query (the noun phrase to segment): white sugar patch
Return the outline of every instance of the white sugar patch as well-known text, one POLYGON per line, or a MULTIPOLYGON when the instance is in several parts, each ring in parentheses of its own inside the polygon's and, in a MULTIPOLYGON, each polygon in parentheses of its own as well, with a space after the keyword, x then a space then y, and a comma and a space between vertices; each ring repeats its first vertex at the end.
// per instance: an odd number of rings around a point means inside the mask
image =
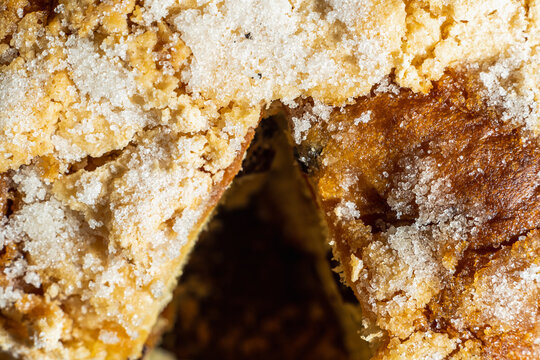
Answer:
POLYGON ((120 340, 118 337, 117 333, 112 331, 101 330, 99 334, 99 340, 106 344, 117 344, 120 340))
POLYGON ((304 111, 300 117, 292 117, 291 119, 293 123, 293 137, 296 144, 299 144, 306 139, 307 134, 311 128, 312 124, 318 121, 328 121, 332 112, 333 108, 330 106, 326 105, 319 101, 315 100, 313 105, 309 104, 305 107, 304 111))
POLYGON ((540 265, 536 265, 534 264, 519 273, 519 274, 523 281, 528 282, 536 282, 540 283, 540 265))
POLYGON ((19 290, 12 287, 14 286, 8 285, 10 286, 0 287, 0 308, 7 308, 7 307, 12 305, 13 304, 18 300, 22 298, 22 294, 24 294, 19 290))
POLYGON ((96 50, 93 43, 86 39, 81 39, 72 34, 66 43, 67 60, 71 69, 71 76, 77 88, 82 95, 88 95, 90 100, 94 102, 107 101, 114 107, 121 107, 128 108, 132 106, 130 97, 134 95, 136 90, 136 84, 134 78, 134 73, 126 70, 118 63, 99 54, 96 50))
POLYGON ((58 132, 51 137, 52 143, 55 149, 55 157, 65 162, 71 162, 78 161, 87 155, 100 156, 106 151, 125 146, 135 133, 157 117, 154 113, 147 111, 140 105, 131 100, 138 92, 135 71, 128 71, 120 60, 125 49, 111 49, 103 47, 104 55, 100 53, 99 49, 88 39, 80 39, 75 34, 67 39, 65 50, 69 73, 75 85, 72 90, 74 96, 80 95, 79 103, 73 107, 84 109, 90 113, 89 117, 76 122, 64 133, 58 132))
POLYGON ((480 78, 486 88, 485 96, 489 105, 494 106, 501 107, 503 111, 501 120, 512 122, 518 125, 526 125, 528 129, 538 131, 540 128, 540 112, 539 105, 536 100, 536 96, 538 96, 538 87, 533 83, 531 83, 531 75, 528 63, 533 62, 540 63, 540 55, 530 55, 530 49, 523 47, 511 49, 508 54, 501 56, 496 63, 490 66, 484 71, 480 72, 480 78))
MULTIPOLYGON (((21 71, 10 71, 0 72, 0 113, 5 111, 22 103, 26 98, 26 93, 30 87, 31 81, 30 77, 25 71, 19 70, 21 71)), ((0 127, 2 127, 6 119, 3 115, 0 119, 0 127)))
POLYGON ((36 272, 32 271, 27 271, 23 278, 26 283, 35 286, 33 287, 39 288, 41 285, 41 277, 36 272))
POLYGON ((36 60, 30 61, 25 70, 9 71, 4 71, 0 72, 0 130, 6 133, 8 142, 24 147, 28 145, 28 139, 24 136, 15 136, 22 133, 35 133, 42 130, 36 128, 36 122, 34 109, 28 104, 28 99, 39 99, 45 95, 43 89, 46 81, 50 76, 39 59, 36 60))
MULTIPOLYGON (((525 270, 520 271, 516 271, 517 260, 509 260, 508 258, 501 261, 496 260, 495 264, 490 268, 489 272, 484 278, 480 279, 476 291, 471 291, 472 298, 471 301, 472 305, 480 311, 480 315, 489 323, 495 327, 501 327, 502 330, 509 327, 520 326, 520 323, 533 323, 537 321, 537 307, 533 305, 539 289, 540 273, 540 267, 534 263, 529 265, 525 270)), ((468 309, 462 309, 466 312, 468 309)))
POLYGON ((40 200, 44 200, 46 193, 46 189, 39 176, 33 169, 29 168, 23 168, 12 177, 13 181, 19 186, 19 190, 24 195, 23 200, 25 203, 29 203, 34 202, 40 200))
POLYGON ((79 180, 76 184, 78 191, 76 195, 77 200, 87 205, 95 205, 98 198, 101 192, 103 185, 100 179, 95 176, 88 176, 83 179, 79 180))
POLYGON ((302 91, 307 91, 330 84, 334 86, 340 85, 344 91, 355 88, 361 82, 375 83, 384 76, 388 55, 377 40, 364 38, 355 32, 355 25, 367 18, 368 12, 364 3, 353 1, 330 3, 327 15, 314 11, 305 11, 305 6, 294 7, 287 0, 231 0, 223 2, 210 2, 201 10, 184 10, 173 20, 183 40, 193 53, 191 62, 183 74, 183 80, 188 84, 187 91, 224 101, 234 98, 247 100, 253 104, 278 98, 289 100, 299 96, 302 91), (335 36, 337 49, 322 47, 316 40, 335 36), (346 69, 346 61, 360 68, 357 73, 346 69), (338 36, 331 32, 341 30, 338 36))
POLYGON ((56 157, 63 160, 67 162, 77 162, 83 158, 87 155, 78 145, 74 144, 68 139, 57 135, 53 135, 51 139, 56 152, 56 157))
POLYGON ((399 86, 392 82, 389 77, 384 77, 375 87, 374 92, 376 95, 381 94, 386 94, 399 95, 399 86))
POLYGON ((325 2, 330 6, 332 10, 327 14, 327 18, 334 22, 338 20, 350 27, 355 26, 358 20, 360 14, 365 14, 368 12, 367 1, 349 0, 329 0, 325 2))
POLYGON ((305 140, 308 132, 311 128, 311 124, 316 121, 316 117, 310 113, 306 112, 300 117, 292 117, 293 127, 293 137, 296 144, 300 144, 301 142, 305 140))
POLYGON ((348 201, 342 201, 335 207, 334 212, 339 219, 344 220, 351 220, 359 218, 361 214, 357 207, 355 203, 348 201))
POLYGON ((354 125, 357 125, 361 123, 368 123, 371 119, 372 111, 370 110, 367 111, 362 113, 359 117, 354 120, 354 125))
POLYGON ((168 15, 169 9, 171 5, 175 3, 175 0, 144 0, 144 7, 146 11, 143 15, 143 19, 149 24, 153 22, 158 21, 164 18, 168 15))
MULTIPOLYGON (((392 291, 403 290, 406 297, 405 301, 413 300, 418 301, 424 297, 427 292, 439 291, 443 284, 444 278, 452 274, 455 269, 455 261, 441 261, 442 254, 450 246, 456 247, 462 242, 486 219, 479 215, 482 210, 470 209, 466 210, 453 194, 450 181, 438 175, 437 164, 433 158, 413 158, 402 161, 401 165, 405 170, 395 188, 389 193, 388 204, 399 218, 415 216, 415 221, 411 225, 391 226, 384 235, 387 240, 387 249, 392 251, 395 255, 400 267, 401 276, 390 283, 392 291)), ((382 278, 381 282, 387 281, 382 278)))

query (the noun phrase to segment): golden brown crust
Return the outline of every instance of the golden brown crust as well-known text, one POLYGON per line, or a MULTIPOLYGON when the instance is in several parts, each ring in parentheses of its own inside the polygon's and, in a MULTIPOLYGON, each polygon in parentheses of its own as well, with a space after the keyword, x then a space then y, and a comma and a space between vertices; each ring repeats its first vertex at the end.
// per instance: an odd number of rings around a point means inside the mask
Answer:
MULTIPOLYGON (((13 307, 1 310, 0 321, 1 326, 9 333, 13 340, 23 343, 28 341, 39 326, 40 319, 53 317, 55 312, 69 311, 67 306, 62 311, 56 302, 50 302, 49 296, 44 293, 41 287, 37 288, 30 286, 20 279, 15 287, 23 289, 26 294, 15 303, 13 307)), ((190 249, 196 240, 196 236, 207 220, 219 200, 241 167, 244 154, 252 139, 254 131, 250 130, 246 136, 240 151, 231 165, 227 168, 221 181, 213 187, 211 196, 206 203, 199 220, 192 229, 189 237, 191 244, 187 244, 185 248, 190 249)), ((21 258, 21 247, 13 244, 6 245, 0 254, 0 286, 6 286, 13 285, 11 280, 7 279, 3 272, 15 264, 13 263, 21 258)), ((8 183, 12 181, 6 173, 0 177, 0 204, 3 210, 3 214, 9 218, 8 209, 8 201, 22 201, 21 194, 10 194, 8 183)), ((161 335, 171 326, 174 320, 169 313, 169 323, 166 327, 161 321, 156 322, 145 343, 145 349, 153 348, 160 340, 161 335)), ((101 330, 116 331, 121 335, 121 329, 111 321, 106 328, 101 326, 101 330)), ((184 263, 189 255, 189 249, 176 261, 184 263)), ((107 355, 124 357, 123 352, 116 350, 114 354, 107 355)), ((75 308, 71 315, 76 318, 79 311, 75 308)), ((93 331, 89 329, 77 329, 77 331, 93 331)), ((130 352, 134 349, 126 348, 126 351, 130 352)), ((78 324, 69 324, 70 328, 78 324)), ((97 340, 98 334, 93 335, 97 340)))
MULTIPOLYGON (((522 128, 500 122, 500 109, 486 106, 482 94, 483 87, 476 78, 464 73, 450 73, 441 79, 427 97, 405 89, 397 96, 387 93, 360 99, 343 114, 335 114, 330 124, 320 123, 312 130, 309 141, 303 147, 323 146, 325 158, 339 153, 342 161, 325 168, 324 180, 338 185, 325 191, 340 191, 337 181, 343 173, 352 168, 360 172, 366 180, 353 185, 360 187, 358 192, 366 197, 363 202, 357 205, 362 214, 381 218, 388 215, 386 205, 380 198, 388 198, 402 179, 409 158, 432 158, 437 164, 438 172, 451 183, 457 202, 470 209, 480 205, 486 214, 493 214, 477 235, 468 239, 474 248, 498 245, 534 227, 540 215, 539 189, 536 180, 540 165, 538 161, 540 154, 537 141, 523 134, 522 128), (354 121, 368 110, 372 113, 370 122, 353 125, 354 121), (337 123, 347 131, 334 131, 327 129, 337 123), (355 145, 361 145, 365 151, 357 151, 355 145), (388 172, 392 177, 384 177, 383 172, 388 172), (342 152, 348 144, 350 151, 342 152)), ((418 212, 410 202, 406 212, 401 217, 401 221, 418 217, 418 212)))
MULTIPOLYGON (((0 240, 4 255, 0 288, 0 348, 14 356, 30 358, 126 358, 139 353, 160 311, 169 300, 177 277, 201 228, 221 195, 238 170, 260 115, 260 108, 231 102, 222 107, 190 96, 179 79, 189 51, 169 23, 162 18, 154 19, 149 4, 132 1, 0 1, 0 71, 0 193, 0 206, 5 212, 0 220, 0 240)), ((156 11, 161 11, 161 2, 155 2, 156 11)))
MULTIPOLYGON (((358 99, 356 104, 333 112, 327 120, 314 123, 299 148, 299 158, 304 164, 324 212, 348 281, 380 327, 387 332, 388 347, 380 352, 379 357, 389 359, 409 351, 416 352, 436 340, 442 357, 457 358, 466 354, 489 358, 534 358, 539 355, 538 328, 539 316, 537 268, 540 261, 538 232, 534 231, 540 224, 540 151, 537 138, 522 127, 500 121, 502 109, 486 104, 483 85, 476 71, 448 71, 427 95, 415 94, 408 90, 378 94, 358 99), (482 346, 465 353, 468 339, 473 342, 481 341, 482 346)), ((313 105, 307 105, 300 111, 312 111, 313 105)))
POLYGON ((454 281, 440 294, 440 298, 429 305, 429 318, 432 329, 446 332, 454 336, 469 338, 477 341, 483 346, 480 355, 485 358, 498 359, 534 359, 539 351, 537 342, 540 335, 540 325, 538 314, 540 292, 538 286, 520 286, 524 271, 532 266, 538 266, 540 255, 540 232, 534 229, 510 246, 480 251, 471 250, 464 256, 456 273, 454 281), (513 311, 517 312, 511 324, 505 323, 498 311, 506 311, 504 302, 510 303, 513 311), (450 321, 457 318, 462 319, 462 324, 455 326, 450 321), (513 283, 519 287, 515 292, 511 287, 513 283), (501 297, 498 291, 506 291, 501 297), (510 286, 507 290, 499 286, 510 286), (501 279, 509 284, 503 285, 501 279))
MULTIPOLYGON (((77 0, 40 1, 0 0, 0 172, 8 172, 14 202, 0 225, 1 247, 18 251, 17 259, 6 261, 5 285, 0 288, 0 307, 7 313, 36 289, 43 292, 49 310, 27 319, 34 325, 24 342, 11 326, 0 327, 0 347, 24 357, 124 357, 138 352, 161 308, 168 302, 176 273, 185 259, 209 202, 241 149, 247 132, 258 123, 261 107, 278 98, 290 103, 297 96, 312 96, 333 105, 352 102, 395 69, 396 82, 417 91, 428 91, 446 67, 458 62, 501 61, 494 73, 485 75, 491 107, 504 107, 501 117, 537 130, 538 87, 536 82, 539 6, 537 1, 479 2, 461 0, 408 2, 388 0, 378 2, 330 1, 323 7, 318 0, 256 1, 248 8, 243 1, 77 0), (501 92, 498 83, 512 83, 501 92), (514 109, 528 110, 517 116, 514 109)), ((445 263, 438 264, 426 254, 423 258, 436 276, 415 263, 397 265, 422 274, 422 281, 409 288, 420 308, 440 289, 442 274, 455 267, 454 240, 463 252, 467 234, 482 221, 473 211, 462 214, 470 204, 453 193, 456 208, 444 224, 426 222, 429 231, 451 231, 451 218, 467 222, 459 240, 448 238, 437 251, 445 254, 445 263)), ((505 217, 521 216, 520 199, 515 204, 508 200, 509 211, 494 220, 516 232, 528 228, 528 222, 505 217)), ((390 197, 405 221, 417 214, 397 192, 390 197)), ((488 244, 504 242, 495 223, 483 237, 488 244)), ((358 210, 345 200, 336 212, 354 217, 358 210)), ((351 257, 356 281, 361 274, 359 257, 351 257)), ((382 239, 374 253, 397 251, 387 248, 382 239)), ((415 310, 406 315, 421 322, 423 314, 415 310)), ((435 179, 424 165, 425 182, 435 179)), ((478 201, 488 201, 480 190, 478 201)), ((523 210, 536 215, 536 207, 523 210)))
MULTIPOLYGON (((241 149, 233 162, 225 171, 223 178, 220 183, 213 188, 212 195, 207 203, 200 220, 196 225, 193 230, 192 242, 194 243, 197 238, 197 234, 209 219, 214 209, 225 192, 231 184, 233 179, 241 169, 244 156, 253 138, 255 131, 251 129, 246 136, 241 149)), ((174 300, 161 312, 158 319, 154 325, 145 343, 141 359, 145 359, 144 354, 157 346, 161 341, 163 334, 171 330, 175 322, 176 312, 174 300)), ((190 252, 186 253, 182 262, 186 262, 190 252)))

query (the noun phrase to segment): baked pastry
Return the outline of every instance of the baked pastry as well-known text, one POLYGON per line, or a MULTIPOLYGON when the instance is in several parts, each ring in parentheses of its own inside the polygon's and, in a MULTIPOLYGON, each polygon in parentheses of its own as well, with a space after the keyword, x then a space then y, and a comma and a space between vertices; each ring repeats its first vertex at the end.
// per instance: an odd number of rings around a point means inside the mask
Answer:
POLYGON ((158 19, 160 3, 146 9, 130 1, 100 2, 76 1, 44 2, 23 0, 1 2, 0 153, 2 221, 0 235, 2 245, 0 303, 0 348, 13 357, 44 359, 124 359, 137 357, 160 312, 170 299, 179 272, 198 232, 222 193, 239 169, 243 155, 260 116, 260 107, 231 102, 221 107, 189 96, 176 75, 185 65, 189 50, 167 23, 158 19))
MULTIPOLYGON (((334 243, 348 280, 385 333, 386 345, 379 354, 389 358, 413 352, 418 357, 431 345, 430 355, 536 357, 538 349, 538 256, 534 228, 538 226, 537 167, 539 3, 535 0, 511 1, 355 1, 275 0, 178 1, 0 0, 0 171, 2 175, 2 260, 0 347, 12 356, 27 358, 136 358, 170 294, 177 275, 205 218, 236 171, 263 108, 278 99, 300 112, 292 118, 294 141, 304 143, 299 156, 310 172, 319 150, 328 163, 310 176, 330 181, 314 187, 325 210, 331 198, 338 205, 328 217, 332 229, 335 216, 347 220, 334 231, 345 234, 351 220, 359 231, 334 243), (374 145, 368 149, 382 158, 361 160, 359 140, 371 136, 399 144, 413 153, 396 155, 397 166, 422 155, 436 162, 447 158, 413 152, 397 127, 381 128, 374 121, 374 134, 356 134, 359 138, 338 155, 325 147, 337 140, 343 150, 346 123, 368 123, 394 101, 396 97, 395 114, 415 108, 403 126, 414 135, 426 131, 448 139, 448 143, 423 143, 421 135, 411 136, 410 145, 434 146, 460 157, 457 144, 486 141, 477 160, 487 167, 465 176, 472 160, 456 170, 453 195, 431 204, 433 212, 409 206, 426 194, 414 188, 419 180, 400 169, 384 169, 387 154, 374 145), (419 218, 432 232, 446 220, 465 231, 456 240, 449 234, 444 251, 435 252, 424 237, 411 235, 412 248, 397 240, 392 264, 366 261, 391 259, 382 241, 372 241, 374 226, 382 226, 376 236, 390 238, 388 224, 412 227, 419 218), (489 303, 481 291, 492 278, 518 294, 529 287, 525 297, 514 297, 518 330, 509 327, 501 298, 489 303), (366 171, 365 181, 338 184, 341 178, 325 177, 341 167, 324 156, 328 153, 344 163, 354 160, 355 169, 366 171), (524 193, 515 199, 512 187, 494 180, 512 179, 493 162, 505 161, 524 193), (474 203, 461 196, 466 179, 486 180, 472 188, 474 203), (472 130, 455 125, 459 114, 485 134, 485 140, 472 130), (381 274, 405 275, 397 270, 410 271, 411 286, 381 274), (400 192, 382 193, 391 180, 406 187, 400 192), (372 269, 378 283, 364 282, 362 270, 372 269), (373 222, 359 210, 363 202, 380 206, 367 211, 373 222), (447 117, 438 122, 422 101, 447 117), (385 300, 387 284, 393 301, 377 309, 376 303, 385 300), (490 254, 489 247, 513 242, 512 246, 490 254), (492 275, 503 264, 509 265, 504 277, 492 275), (334 124, 333 138, 326 137, 326 124, 334 124), (381 245, 364 259, 360 251, 381 245), (486 314, 502 316, 501 320, 485 320, 486 314), (414 112, 427 113, 425 125, 414 112), (469 256, 468 249, 488 252, 469 256), (461 216, 462 225, 448 220, 461 216), (492 347, 480 348, 480 341, 486 341, 492 347), (463 273, 457 264, 470 264, 463 273), (374 191, 361 187, 379 184, 374 191), (431 314, 421 313, 429 303, 431 314), (470 341, 462 334, 474 331, 470 341), (345 188, 355 189, 348 199, 345 188)), ((444 179, 426 169, 425 182, 444 179)))
POLYGON ((170 306, 177 314, 175 328, 164 336, 160 347, 175 355, 177 359, 368 359, 370 350, 367 342, 361 340, 358 335, 361 325, 358 302, 351 289, 340 282, 339 275, 332 271, 328 260, 331 256, 330 247, 326 241, 326 234, 315 204, 295 161, 286 136, 286 120, 280 116, 262 120, 244 160, 242 170, 224 196, 215 215, 201 233, 184 269, 170 306))
MULTIPOLYGON (((302 101, 291 106, 291 125, 298 156, 327 221, 336 256, 341 261, 344 280, 352 287, 363 306, 366 326, 371 333, 366 337, 379 345, 375 359, 535 359, 540 357, 540 295, 539 273, 540 253, 540 149, 538 145, 538 78, 529 74, 538 73, 537 34, 527 33, 525 27, 520 49, 510 47, 509 52, 473 61, 467 59, 454 64, 420 93, 415 92, 398 68, 365 96, 356 99, 352 105, 332 108, 318 101, 302 101)), ((419 59, 425 71, 438 61, 438 46, 452 42, 452 33, 462 25, 452 23, 445 36, 426 59, 419 59)), ((461 23, 487 20, 475 17, 461 23)), ((411 29, 417 28, 417 21, 410 21, 411 29)), ((537 30, 534 19, 528 26, 537 30)))
MULTIPOLYGON (((326 217, 336 255, 341 262, 344 277, 362 303, 366 319, 381 329, 370 337, 382 343, 376 359, 425 358, 432 355, 442 359, 496 358, 501 359, 534 359, 540 357, 540 327, 538 268, 540 258, 540 180, 540 151, 537 138, 524 125, 503 120, 503 108, 491 105, 483 95, 484 87, 476 70, 449 71, 435 83, 429 94, 420 94, 395 86, 391 92, 377 93, 358 99, 355 104, 332 112, 327 120, 314 123, 298 147, 298 155, 326 217)), ((301 108, 309 113, 314 106, 307 104, 301 108)))

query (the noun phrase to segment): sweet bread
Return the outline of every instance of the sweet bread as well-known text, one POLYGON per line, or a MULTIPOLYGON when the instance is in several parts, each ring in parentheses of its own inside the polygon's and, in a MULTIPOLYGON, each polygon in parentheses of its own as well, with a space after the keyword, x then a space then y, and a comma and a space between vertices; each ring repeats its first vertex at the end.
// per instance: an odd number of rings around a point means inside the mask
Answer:
MULTIPOLYGON (((540 217, 539 181, 540 151, 537 140, 526 126, 502 120, 504 108, 489 105, 489 100, 482 96, 484 86, 474 70, 447 71, 427 95, 396 87, 394 92, 376 93, 357 99, 355 104, 332 112, 327 120, 314 123, 298 147, 298 154, 324 213, 344 276, 362 303, 366 319, 380 328, 380 332, 371 335, 381 343, 376 359, 425 358, 435 355, 442 359, 496 358, 515 359, 536 358, 540 355, 538 317, 538 263, 540 256, 540 235, 538 228, 540 217)), ((314 105, 306 104, 298 116, 309 117, 314 105)))
POLYGON ((2 60, 0 82, 2 201, 2 269, 0 342, 2 350, 15 357, 69 359, 124 359, 137 357, 160 311, 170 299, 175 280, 198 232, 213 207, 238 170, 245 150, 260 116, 259 107, 232 103, 219 107, 190 97, 175 74, 185 67, 189 50, 166 22, 149 20, 155 10, 146 10, 133 2, 54 2, 3 1, 1 7, 2 60))
POLYGON ((0 349, 11 356, 23 358, 100 359, 136 358, 167 301, 199 230, 237 171, 261 116, 273 109, 286 108, 298 156, 324 213, 345 280, 352 286, 366 311, 372 340, 379 340, 378 358, 535 358, 539 357, 538 272, 539 261, 538 96, 540 3, 536 1, 386 1, 144 0, 0 0, 0 210, 1 270, 0 295, 0 349))

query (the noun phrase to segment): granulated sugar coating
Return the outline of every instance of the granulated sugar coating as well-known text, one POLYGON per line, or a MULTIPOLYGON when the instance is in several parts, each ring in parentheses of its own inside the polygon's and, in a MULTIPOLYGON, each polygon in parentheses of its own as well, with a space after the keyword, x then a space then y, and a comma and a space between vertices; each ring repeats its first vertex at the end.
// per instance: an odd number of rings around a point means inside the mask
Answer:
POLYGON ((2 220, 0 238, 3 250, 1 293, 2 323, 0 331, 1 348, 14 356, 63 359, 101 358, 122 359, 138 355, 161 309, 169 301, 176 277, 198 231, 212 207, 239 167, 243 152, 260 117, 260 107, 231 102, 224 107, 205 99, 195 100, 185 92, 179 77, 190 51, 170 24, 161 19, 168 13, 162 2, 149 2, 146 9, 130 1, 103 3, 60 1, 52 11, 47 4, 9 1, 1 4, 0 123, 0 170, 4 172, 2 184, 2 220))
MULTIPOLYGON (((524 122, 505 121, 505 106, 493 107, 491 98, 485 96, 484 74, 475 66, 447 72, 427 95, 415 94, 408 89, 358 98, 356 104, 335 110, 324 121, 314 122, 297 148, 298 158, 304 162, 306 172, 326 217, 335 254, 342 263, 344 280, 355 290, 368 318, 384 332, 376 359, 470 359, 535 359, 540 356, 539 335, 540 310, 539 306, 540 218, 540 149, 537 138, 524 122), (371 118, 366 122, 357 122, 368 111, 371 118)), ((293 118, 312 112, 312 105, 300 106, 292 110, 293 118)))
MULTIPOLYGON (((365 96, 399 99, 431 94, 444 75, 448 68, 467 68, 475 80, 476 102, 455 98, 453 111, 464 108, 484 114, 507 131, 503 155, 489 155, 511 174, 522 151, 537 162, 539 37, 540 4, 536 1, 385 1, 136 0, 0 0, 0 259, 0 348, 16 357, 45 359, 121 359, 137 357, 162 308, 169 301, 174 284, 198 231, 235 174, 264 109, 277 99, 299 110, 291 119, 295 143, 310 146, 299 158, 309 170, 321 154, 321 166, 331 169, 342 162, 340 157, 327 156, 323 143, 352 151, 356 160, 364 158, 359 132, 369 131, 380 143, 393 140, 389 131, 375 131, 380 108, 368 106, 340 123, 333 120, 335 113, 346 115, 365 96), (312 133, 321 126, 328 127, 328 139, 312 142, 312 133)), ((502 347, 484 350, 496 354, 524 343, 508 327, 511 322, 528 331, 537 322, 526 298, 518 299, 523 289, 538 288, 537 234, 529 231, 538 226, 537 189, 538 171, 518 172, 520 182, 534 187, 515 194, 510 185, 492 196, 513 212, 504 218, 478 199, 463 203, 450 169, 441 169, 441 156, 463 138, 443 140, 449 131, 460 137, 461 128, 448 129, 443 120, 430 125, 440 146, 434 153, 407 152, 391 167, 385 151, 376 154, 385 167, 341 168, 340 177, 322 178, 329 183, 318 188, 320 198, 333 198, 328 210, 331 225, 353 222, 354 244, 338 242, 345 268, 353 261, 352 283, 387 335, 389 356, 425 343, 438 348, 428 355, 438 359, 478 345, 472 340, 499 338, 502 347), (372 198, 349 198, 364 177, 397 182, 385 194, 385 211, 397 218, 371 224, 365 211, 372 198), (502 245, 497 253, 478 256, 478 280, 460 264, 470 250, 502 245), (472 341, 438 330, 470 331, 472 341), (366 244, 366 225, 382 227, 366 244), (470 304, 453 299, 464 291, 470 291, 470 304), (513 299, 501 307, 504 292, 513 299), (469 327, 472 310, 477 325, 469 327), (440 296, 440 310, 432 301, 440 296), (497 267, 509 269, 497 275, 497 267)), ((493 180, 492 162, 466 160, 469 179, 493 180)), ((423 124, 413 112, 399 119, 399 128, 412 131, 423 124)), ((471 139, 480 142, 491 137, 465 131, 471 139)), ((538 325, 529 339, 537 352, 538 325)), ((420 141, 418 147, 427 152, 431 145, 420 141)), ((520 168, 532 169, 534 164, 519 163, 520 168)))

